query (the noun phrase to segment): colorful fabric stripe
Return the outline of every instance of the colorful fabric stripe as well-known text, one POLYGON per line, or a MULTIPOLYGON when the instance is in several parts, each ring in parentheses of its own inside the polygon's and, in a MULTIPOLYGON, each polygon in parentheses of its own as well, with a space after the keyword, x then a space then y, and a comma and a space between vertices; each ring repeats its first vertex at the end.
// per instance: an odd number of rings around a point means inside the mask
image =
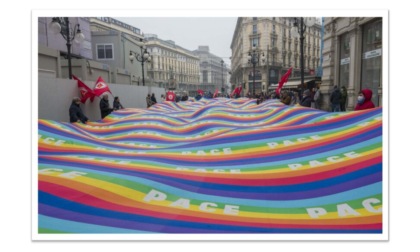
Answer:
POLYGON ((157 104, 147 109, 125 109, 114 112, 101 121, 84 124, 74 124, 40 119, 38 125, 38 232, 42 234, 127 233, 177 233, 190 234, 269 233, 298 234, 321 233, 327 234, 382 233, 383 176, 382 171, 382 108, 350 112, 332 113, 299 106, 287 106, 274 99, 257 105, 255 100, 218 98, 176 103, 168 102, 157 104))

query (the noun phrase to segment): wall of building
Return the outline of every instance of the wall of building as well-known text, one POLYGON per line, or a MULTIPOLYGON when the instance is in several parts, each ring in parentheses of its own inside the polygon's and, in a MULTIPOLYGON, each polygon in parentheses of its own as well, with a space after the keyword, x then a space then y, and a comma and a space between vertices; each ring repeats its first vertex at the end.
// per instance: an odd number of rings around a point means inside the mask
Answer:
POLYGON ((61 72, 62 72, 61 68, 61 64, 60 55, 59 51, 45 47, 45 46, 40 45, 38 48, 38 69, 42 69, 52 71, 55 73, 55 77, 59 77, 62 76, 61 72))
MULTIPOLYGON (((348 97, 347 106, 347 110, 353 110, 355 106, 358 93, 363 88, 366 83, 362 83, 362 74, 364 61, 363 42, 363 32, 367 24, 380 20, 379 18, 371 17, 342 17, 336 18, 330 17, 325 19, 324 49, 323 50, 323 63, 322 65, 323 71, 321 91, 324 95, 322 109, 326 110, 330 110, 329 97, 335 84, 339 87, 344 86, 347 88, 348 97), (345 43, 346 52, 344 54, 343 47, 345 43), (344 74, 347 76, 339 76, 344 74)), ((382 106, 382 83, 379 83, 375 88, 372 100, 376 106, 382 106)), ((382 60, 380 54, 376 59, 382 60)), ((370 86, 373 83, 368 83, 370 86)))
MULTIPOLYGON (((68 110, 71 104, 73 97, 80 96, 76 81, 67 79, 54 78, 49 72, 39 71, 38 82, 38 118, 67 122, 69 121, 69 114, 68 110)), ((114 96, 119 96, 120 100, 124 107, 129 108, 146 108, 146 100, 147 94, 154 93, 158 102, 160 102, 160 95, 165 94, 165 90, 162 88, 142 86, 135 86, 116 84, 107 83, 111 91, 114 96)), ((101 119, 100 117, 99 102, 100 100, 97 96, 92 103, 89 99, 85 104, 81 104, 82 109, 91 121, 97 121, 101 119)), ((93 81, 85 81, 83 82, 92 89, 96 83, 93 81)), ((112 107, 113 96, 109 94, 110 104, 112 107)))

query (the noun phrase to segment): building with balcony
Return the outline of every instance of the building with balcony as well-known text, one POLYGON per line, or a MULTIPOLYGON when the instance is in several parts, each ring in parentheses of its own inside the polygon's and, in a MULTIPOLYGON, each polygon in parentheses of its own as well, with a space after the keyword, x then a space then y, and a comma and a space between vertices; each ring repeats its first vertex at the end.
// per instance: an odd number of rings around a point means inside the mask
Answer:
POLYGON ((175 44, 175 42, 170 40, 163 40, 154 34, 146 34, 145 37, 146 46, 151 56, 150 68, 148 74, 152 82, 157 86, 172 90, 184 91, 190 93, 196 92, 199 87, 200 79, 200 59, 192 52, 175 44))
MULTIPOLYGON (((291 78, 300 76, 300 40, 291 36, 291 30, 294 24, 294 18, 290 17, 239 17, 236 26, 231 45, 232 54, 231 63, 231 77, 232 89, 237 86, 242 85, 245 94, 255 89, 254 93, 268 92, 270 85, 278 84, 281 77, 291 67, 293 67, 293 72, 291 78), (255 76, 254 75, 254 65, 250 64, 249 55, 256 55, 255 60, 255 76), (253 87, 254 77, 255 77, 255 88, 253 87)), ((318 21, 314 26, 308 27, 305 33, 304 48, 304 70, 305 76, 311 76, 315 77, 316 72, 315 70, 320 64, 321 25, 318 21)))

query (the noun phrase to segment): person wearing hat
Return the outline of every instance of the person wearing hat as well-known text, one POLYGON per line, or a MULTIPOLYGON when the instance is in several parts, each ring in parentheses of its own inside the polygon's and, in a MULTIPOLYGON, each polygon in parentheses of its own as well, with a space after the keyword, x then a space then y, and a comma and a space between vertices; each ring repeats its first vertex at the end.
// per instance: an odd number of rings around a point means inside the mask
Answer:
POLYGON ((73 123, 77 122, 81 122, 85 124, 88 120, 88 117, 85 116, 80 106, 81 101, 79 97, 74 97, 72 101, 72 103, 69 109, 70 122, 73 123))
POLYGON ((114 110, 124 109, 124 108, 120 102, 119 97, 117 96, 114 97, 113 106, 114 110))
POLYGON ((101 116, 102 120, 104 118, 111 113, 114 109, 109 107, 109 101, 108 96, 109 95, 105 94, 100 101, 100 108, 101 116))
POLYGON ((310 107, 311 107, 312 97, 311 99, 310 91, 311 90, 307 89, 303 92, 303 95, 302 99, 300 103, 301 106, 310 107))

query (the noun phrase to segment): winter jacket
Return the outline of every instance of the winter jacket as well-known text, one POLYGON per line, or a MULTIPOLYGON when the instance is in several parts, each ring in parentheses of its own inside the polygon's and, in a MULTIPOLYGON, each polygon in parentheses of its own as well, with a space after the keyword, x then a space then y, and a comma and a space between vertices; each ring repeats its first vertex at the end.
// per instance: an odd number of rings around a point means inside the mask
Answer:
POLYGON ((372 91, 369 89, 364 89, 360 92, 362 92, 365 98, 364 102, 361 104, 358 103, 355 108, 355 110, 363 110, 368 109, 375 108, 375 106, 371 100, 372 96, 372 91))
POLYGON ((347 100, 347 90, 345 89, 341 91, 341 95, 340 104, 345 104, 347 100))
POLYGON ((74 102, 73 101, 69 109, 70 123, 76 122, 79 120, 83 123, 87 123, 85 122, 89 120, 88 119, 84 114, 82 110, 79 105, 74 102))
POLYGON ((330 102, 333 104, 340 104, 341 95, 340 91, 336 88, 332 93, 330 97, 330 102))
POLYGON ((311 103, 312 99, 311 96, 307 96, 303 97, 303 98, 300 103, 301 106, 310 107, 311 107, 311 103))
POLYGON ((124 109, 124 108, 120 102, 115 100, 113 103, 113 107, 115 110, 124 109))
POLYGON ((108 115, 113 111, 113 109, 109 107, 109 101, 104 99, 103 97, 100 101, 100 106, 101 116, 102 120, 104 118, 108 115))

